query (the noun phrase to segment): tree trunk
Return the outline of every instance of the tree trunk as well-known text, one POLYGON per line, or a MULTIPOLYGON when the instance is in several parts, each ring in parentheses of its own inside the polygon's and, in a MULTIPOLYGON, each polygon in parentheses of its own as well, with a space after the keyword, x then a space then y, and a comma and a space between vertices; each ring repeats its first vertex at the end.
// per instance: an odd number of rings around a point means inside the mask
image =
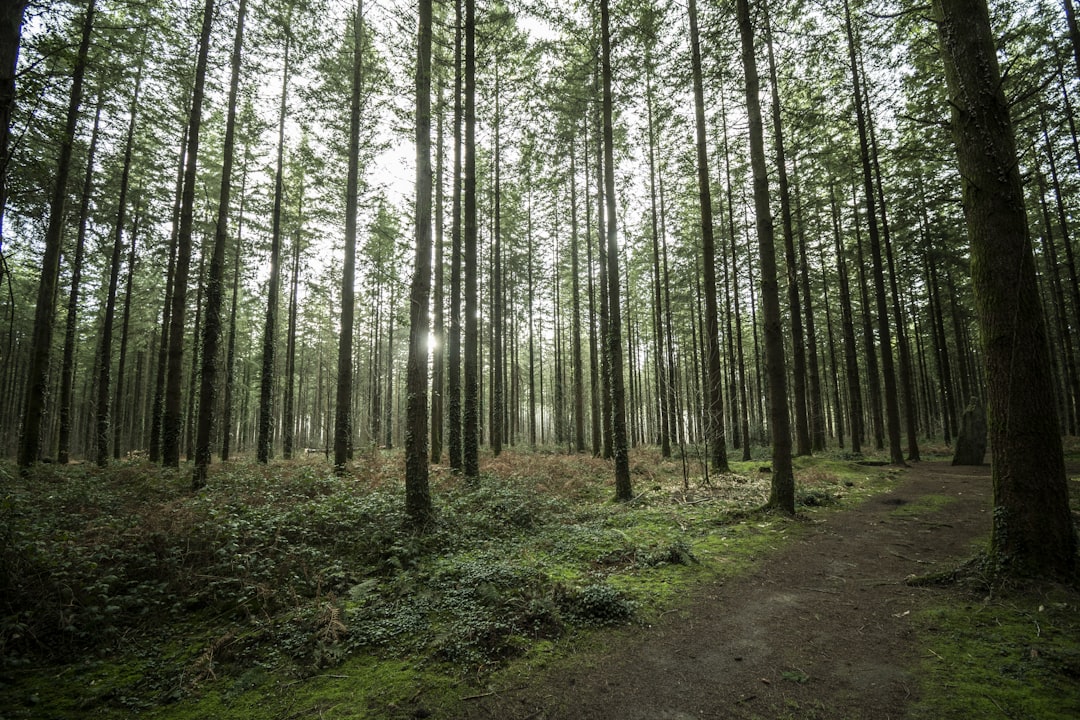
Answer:
POLYGON ((1060 431, 1054 406, 1046 332, 1039 297, 1014 138, 985 0, 935 0, 942 56, 952 107, 952 130, 957 152, 972 259, 972 277, 984 350, 995 509, 991 541, 991 559, 1009 574, 1070 577, 1076 566, 1076 535, 1070 511, 1060 431))
POLYGON ((867 219, 878 325, 878 342, 881 353, 881 369, 884 385, 885 421, 891 464, 905 465, 901 443, 900 414, 884 275, 882 246, 876 214, 873 176, 867 132, 867 122, 857 60, 857 54, 848 1, 845 0, 845 18, 861 155, 867 219))
POLYGON ((345 240, 341 297, 341 333, 339 337, 334 436, 334 469, 339 476, 345 474, 352 438, 353 346, 355 302, 355 252, 356 248, 359 172, 359 142, 363 78, 363 0, 358 0, 353 22, 353 57, 350 102, 350 121, 348 147, 348 166, 345 199, 345 240))
POLYGON ((768 177, 764 151, 764 135, 760 107, 758 74, 753 35, 749 14, 748 0, 737 0, 737 20, 740 31, 750 135, 751 158, 754 180, 754 195, 761 275, 761 287, 767 371, 769 383, 769 414, 772 445, 772 479, 769 506, 789 514, 795 513, 794 486, 784 352, 774 240, 774 231, 770 205, 768 177))
POLYGON ((609 321, 608 343, 611 361, 612 445, 615 469, 616 500, 629 501, 633 498, 628 456, 626 418, 621 341, 621 320, 615 190, 613 112, 609 0, 601 0, 601 32, 602 48, 601 67, 603 87, 603 121, 604 179, 607 221, 607 258, 609 321))
POLYGON ((287 105, 291 40, 287 35, 285 41, 278 129, 278 140, 272 220, 270 272, 263 336, 263 352, 261 372, 257 446, 257 461, 264 464, 269 462, 273 440, 273 399, 276 335, 276 325, 279 301, 281 266, 281 233, 283 190, 284 134, 287 105))
POLYGON ((462 124, 463 116, 462 93, 462 0, 455 0, 455 28, 454 43, 455 55, 454 120, 454 154, 452 203, 450 332, 447 351, 448 357, 447 407, 448 443, 450 468, 461 472, 463 467, 462 448, 461 330, 462 282, 462 124))
POLYGON ((479 478, 479 426, 478 367, 477 358, 479 335, 477 315, 478 304, 477 281, 477 214, 475 144, 475 77, 476 73, 475 34, 475 0, 465 0, 465 112, 464 229, 465 313, 463 426, 462 449, 464 474, 468 478, 479 478))
POLYGON ((248 166, 248 157, 245 151, 245 161, 241 181, 240 195, 241 199, 238 214, 233 267, 232 292, 230 312, 230 322, 227 346, 225 368, 226 377, 223 404, 221 462, 227 462, 230 457, 231 442, 233 434, 233 401, 235 378, 237 321, 240 279, 240 262, 243 248, 242 237, 248 166))
POLYGON ((706 350, 708 381, 708 427, 712 467, 718 472, 725 473, 729 471, 724 424, 723 379, 720 350, 716 277, 716 260, 711 192, 709 178, 700 45, 698 27, 696 0, 689 0, 690 37, 692 69, 695 104, 696 155, 705 302, 705 329, 704 346, 706 350))
POLYGON ((295 442, 295 418, 296 344, 296 330, 298 310, 297 306, 301 247, 303 227, 303 207, 304 193, 303 178, 301 178, 298 190, 297 227, 294 239, 287 327, 285 369, 285 383, 283 403, 283 459, 292 459, 295 442))
POLYGON ((90 0, 84 15, 80 45, 73 72, 71 90, 51 201, 37 296, 30 359, 27 376, 21 440, 18 457, 19 466, 25 469, 38 461, 40 455, 43 417, 49 386, 49 371, 56 292, 59 277, 59 263, 68 195, 67 184, 75 135, 83 91, 83 84, 95 12, 96 0, 90 0))
POLYGON ((406 510, 415 527, 421 528, 430 521, 433 511, 428 481, 428 430, 427 385, 430 283, 431 279, 431 256, 432 172, 430 155, 431 131, 431 100, 432 0, 420 0, 416 76, 416 219, 415 270, 410 293, 410 339, 407 369, 406 468, 406 510))
POLYGON ((71 264, 72 275, 68 303, 62 366, 59 417, 59 437, 57 463, 68 464, 70 456, 71 415, 72 411, 77 315, 87 228, 89 203, 93 185, 94 163, 99 135, 100 118, 104 95, 99 94, 97 108, 87 156, 87 163, 79 214, 79 223, 73 260, 71 264))
POLYGON ((113 457, 117 460, 121 459, 123 452, 122 441, 125 422, 125 414, 122 402, 124 395, 124 382, 128 349, 131 312, 133 278, 136 260, 136 241, 141 220, 141 206, 137 204, 135 217, 131 232, 131 239, 125 285, 125 298, 121 321, 120 343, 113 405, 116 417, 113 422, 113 457))
POLYGON ((434 272, 434 286, 432 302, 434 310, 433 326, 434 354, 432 360, 430 433, 431 437, 430 460, 435 464, 441 463, 443 442, 443 418, 445 375, 444 367, 445 353, 444 286, 444 229, 443 218, 444 196, 443 188, 444 142, 443 134, 444 118, 444 107, 441 74, 440 76, 437 111, 434 229, 435 259, 434 272))
POLYGON ((205 81, 215 0, 205 0, 191 109, 189 114, 184 178, 177 239, 177 258, 169 319, 168 358, 162 427, 162 463, 167 467, 179 467, 181 425, 183 420, 181 398, 183 368, 184 332, 188 279, 191 257, 194 202, 197 178, 197 165, 205 81))
POLYGON ((576 151, 571 141, 570 162, 571 262, 573 315, 572 320, 572 340, 575 429, 575 452, 584 453, 586 446, 584 424, 584 376, 582 344, 579 251, 577 198, 576 151))
POLYGON ((0 5, 0 284, 2 284, 6 267, 3 257, 4 238, 3 233, 3 219, 6 208, 7 190, 6 178, 9 165, 9 151, 11 118, 16 99, 16 76, 21 33, 25 9, 29 3, 25 0, 5 0, 0 5))
POLYGON ((240 0, 231 59, 231 74, 223 151, 222 174, 215 231, 206 290, 205 319, 203 326, 198 418, 192 486, 193 490, 201 489, 206 483, 208 467, 211 461, 211 449, 218 378, 217 373, 217 361, 221 332, 221 311, 224 276, 225 248, 228 238, 228 218, 232 185, 231 180, 235 141, 236 110, 246 8, 246 0, 240 0))
POLYGON ((763 5, 767 54, 771 91, 772 125, 778 175, 778 190, 780 194, 781 220, 786 270, 788 309, 793 353, 794 420, 796 444, 795 453, 803 457, 812 453, 808 410, 806 382, 807 378, 805 342, 799 293, 798 275, 791 204, 791 193, 787 171, 787 163, 781 115, 781 108, 771 30, 767 6, 763 5))

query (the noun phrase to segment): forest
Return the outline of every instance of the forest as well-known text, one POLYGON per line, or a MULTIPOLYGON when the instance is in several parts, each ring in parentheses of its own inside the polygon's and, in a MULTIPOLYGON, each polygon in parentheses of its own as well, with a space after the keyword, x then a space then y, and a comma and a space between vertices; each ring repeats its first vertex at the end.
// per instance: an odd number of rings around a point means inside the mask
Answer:
MULTIPOLYGON (((0 608, 0 715, 70 717, 90 707, 110 718, 135 710, 190 717, 607 717, 499 706, 509 687, 579 641, 590 647, 613 628, 661 622, 687 588, 738 578, 779 547, 896 499, 882 523, 971 516, 971 536, 909 570, 935 592, 998 594, 1034 582, 995 617, 998 628, 1023 625, 1031 606, 1056 612, 1052 648, 1016 641, 1023 672, 1040 673, 1042 697, 987 696, 993 678, 969 681, 1005 717, 1070 717, 1080 700, 1065 680, 1080 672, 1077 541, 1080 414, 1080 286, 1073 240, 1080 203, 1080 32, 1072 0, 796 0, 481 0, 0 0, 0 608), (100 690, 51 697, 36 683, 62 664, 100 690), (363 708, 311 683, 362 675, 367 680, 336 692, 366 699, 363 708), (941 496, 940 476, 972 488, 941 496), (980 511, 956 500, 966 492, 986 504, 980 511), (284 700, 294 676, 304 700, 284 700)), ((733 705, 717 717, 820 717, 874 717, 872 706, 803 698, 795 711, 733 705)), ((924 717, 949 717, 948 698, 925 688, 924 717)), ((795 688, 818 677, 798 666, 777 676, 795 688)), ((922 628, 962 622, 920 606, 922 628)), ((928 652, 959 667, 961 652, 934 644, 928 652)))

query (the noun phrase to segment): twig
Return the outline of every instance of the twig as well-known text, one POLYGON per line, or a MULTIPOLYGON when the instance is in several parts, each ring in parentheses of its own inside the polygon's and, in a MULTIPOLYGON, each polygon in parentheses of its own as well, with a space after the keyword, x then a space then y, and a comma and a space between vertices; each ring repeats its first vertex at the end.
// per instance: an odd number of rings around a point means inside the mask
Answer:
POLYGON ((1003 708, 991 697, 985 694, 983 696, 988 700, 1006 717, 1012 720, 1012 716, 1003 708))

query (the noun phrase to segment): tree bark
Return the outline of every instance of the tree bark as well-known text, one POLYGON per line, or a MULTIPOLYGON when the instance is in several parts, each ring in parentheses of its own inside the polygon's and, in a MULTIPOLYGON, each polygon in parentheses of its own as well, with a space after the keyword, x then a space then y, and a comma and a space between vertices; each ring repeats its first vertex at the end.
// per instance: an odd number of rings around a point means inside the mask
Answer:
POLYGON ((407 369, 406 450, 406 511, 415 527, 422 528, 430 521, 433 511, 428 480, 428 410, 427 405, 429 310, 431 275, 431 256, 432 172, 430 155, 431 131, 431 99, 432 0, 419 0, 418 42, 416 76, 416 202, 415 270, 410 293, 410 339, 407 369))
POLYGON ((705 343, 708 379, 708 427, 712 467, 719 473, 729 472, 724 425, 723 374, 721 362, 717 300, 716 261, 712 202, 709 176, 700 45, 698 27, 696 0, 689 0, 690 37, 692 69, 695 104, 696 158, 702 244, 703 274, 705 301, 705 343))
POLYGON ((162 463, 167 467, 179 467, 181 425, 183 420, 181 401, 183 367, 184 331, 188 281, 191 260, 194 205, 197 177, 197 165, 205 81, 215 0, 205 0, 191 109, 189 114, 184 179, 177 240, 177 258, 169 322, 168 369, 166 378, 165 401, 162 424, 162 463))
POLYGON ((61 379, 57 463, 67 464, 70 459, 71 416, 72 412, 77 315, 88 220, 89 203, 93 185, 94 165, 98 141, 103 95, 99 95, 87 158, 87 163, 79 214, 79 225, 71 268, 72 274, 67 310, 61 379))
POLYGON ((984 351, 995 507, 990 550, 993 561, 1010 575, 1051 575, 1068 577, 1075 571, 1077 542, 1070 510, 1060 430, 1055 412, 1046 332, 1040 303, 1014 138, 985 0, 935 0, 941 51, 952 108, 952 129, 962 181, 963 201, 971 248, 971 271, 984 351))
POLYGON ((211 461, 211 449, 218 378, 217 371, 217 359, 221 333, 221 311, 224 277, 225 249, 228 238, 228 218, 232 186, 231 179, 234 155, 236 115, 246 4, 246 0, 240 0, 231 59, 231 74, 223 148, 222 177, 219 195, 217 216, 206 291, 205 318, 203 326, 199 402, 192 487, 194 491, 200 489, 206 484, 208 468, 211 461))
POLYGON ((257 445, 257 461, 264 464, 269 462, 273 441, 273 399, 277 316, 279 300, 281 267, 281 232, 283 189, 284 134, 287 105, 291 41, 287 35, 285 41, 278 128, 278 141, 272 217, 270 275, 268 282, 267 305, 264 324, 257 445))
POLYGON ((67 183, 83 91, 83 84, 95 12, 96 0, 90 0, 83 18, 80 44, 74 68, 66 118, 51 201, 37 297, 30 360, 27 377, 21 440, 18 455, 18 465, 24 469, 37 462, 40 455, 43 417, 49 384, 49 370, 54 318, 56 289, 59 277, 59 263, 68 195, 67 183))
POLYGON ((478 303, 477 280, 477 215, 475 141, 476 52, 475 47, 475 0, 465 0, 465 110, 464 231, 465 313, 463 425, 462 447, 464 475, 468 478, 479 478, 479 428, 478 353, 479 332, 477 315, 478 303))
POLYGON ((754 47, 753 29, 750 21, 748 0, 737 0, 737 20, 740 32, 749 124, 750 145, 754 184, 754 196, 761 277, 761 287, 766 363, 769 385, 769 421, 772 444, 772 481, 768 505, 788 514, 795 513, 794 481, 791 454, 790 424, 788 410, 785 363, 774 239, 773 219, 771 214, 768 177, 764 149, 764 135, 760 106, 758 73, 754 47))
POLYGON ((603 88, 603 126, 604 176, 607 222, 607 252, 609 323, 608 339, 611 362, 612 442, 615 471, 616 500, 629 501, 633 498, 628 457, 626 416, 621 341, 621 319, 615 189, 612 78, 609 0, 601 0, 601 30, 602 50, 601 65, 603 88))

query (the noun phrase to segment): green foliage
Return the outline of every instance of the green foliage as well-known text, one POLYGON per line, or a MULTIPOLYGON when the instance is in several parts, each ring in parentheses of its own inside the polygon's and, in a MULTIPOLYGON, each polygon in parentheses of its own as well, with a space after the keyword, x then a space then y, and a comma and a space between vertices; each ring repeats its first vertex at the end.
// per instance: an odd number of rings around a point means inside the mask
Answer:
MULTIPOLYGON (((215 465, 206 490, 192 496, 186 473, 131 462, 104 470, 89 465, 37 466, 25 477, 1 465, 0 534, 0 646, 4 668, 23 679, 0 689, 4 704, 33 713, 39 702, 60 718, 76 712, 70 699, 56 698, 34 679, 66 671, 94 690, 81 696, 79 708, 119 714, 168 702, 240 718, 242 707, 266 710, 259 702, 284 675, 315 685, 320 674, 348 675, 341 669, 363 660, 367 672, 395 674, 394 704, 416 692, 401 672, 401 662, 446 663, 456 675, 489 670, 589 628, 648 621, 691 580, 735 572, 793 525, 755 514, 767 492, 767 478, 727 476, 687 492, 675 464, 661 465, 648 490, 629 504, 609 503, 603 462, 553 455, 508 453, 491 467, 499 473, 470 482, 435 472, 436 522, 423 534, 414 533, 404 516, 399 479, 376 461, 366 477, 338 479, 323 464, 215 465), (124 658, 102 664, 101 656, 124 658)), ((840 486, 836 476, 815 474, 805 469, 814 486, 840 486)), ((383 697, 366 685, 361 692, 383 697)))

